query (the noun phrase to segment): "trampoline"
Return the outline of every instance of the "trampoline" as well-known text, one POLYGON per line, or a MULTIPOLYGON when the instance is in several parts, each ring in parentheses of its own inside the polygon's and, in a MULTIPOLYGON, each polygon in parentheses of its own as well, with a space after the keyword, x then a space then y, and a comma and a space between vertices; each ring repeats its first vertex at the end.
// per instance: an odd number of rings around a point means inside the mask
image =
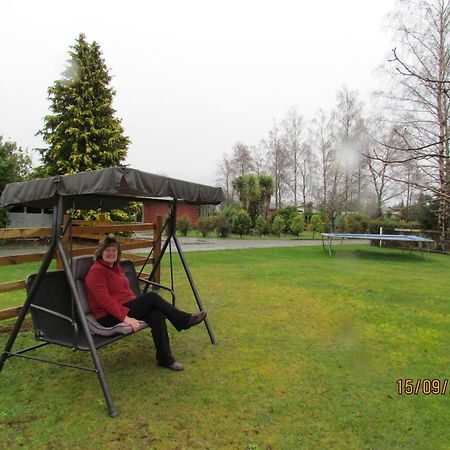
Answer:
POLYGON ((324 250, 329 252, 330 256, 332 254, 331 250, 332 242, 340 239, 341 246, 345 238, 346 239, 364 240, 373 241, 380 241, 380 243, 384 241, 393 241, 406 242, 410 243, 410 252, 413 248, 413 244, 417 244, 423 253, 423 245, 427 243, 427 249, 429 252, 431 243, 435 241, 431 239, 413 235, 378 234, 338 233, 322 233, 322 242, 324 250))

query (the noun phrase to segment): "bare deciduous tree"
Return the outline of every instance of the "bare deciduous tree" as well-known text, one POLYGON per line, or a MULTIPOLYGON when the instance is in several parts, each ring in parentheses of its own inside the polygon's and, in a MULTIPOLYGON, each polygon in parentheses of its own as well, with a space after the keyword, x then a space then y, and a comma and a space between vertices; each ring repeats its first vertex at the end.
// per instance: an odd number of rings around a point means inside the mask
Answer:
POLYGON ((232 165, 235 172, 236 176, 244 175, 253 171, 253 161, 251 152, 248 146, 238 141, 233 147, 232 165))
POLYGON ((224 154, 222 160, 219 165, 217 171, 217 180, 220 186, 224 189, 228 203, 238 199, 238 194, 235 190, 232 182, 235 178, 252 172, 254 166, 251 152, 248 146, 238 141, 233 147, 231 156, 224 154))
POLYGON ((284 139, 286 146, 286 150, 289 160, 289 179, 287 183, 294 201, 294 205, 298 207, 298 196, 300 181, 300 175, 299 170, 301 154, 301 150, 302 116, 297 111, 296 107, 291 107, 288 111, 285 118, 282 123, 284 134, 284 139))
POLYGON ((269 171, 273 178, 274 184, 275 207, 278 208, 282 206, 283 197, 285 194, 287 187, 287 173, 289 166, 289 159, 284 140, 280 135, 279 129, 274 121, 273 125, 268 134, 268 138, 266 142, 266 145, 268 157, 269 171))
POLYGON ((366 173, 363 155, 363 141, 364 127, 362 115, 362 105, 358 97, 357 91, 350 91, 345 85, 337 92, 337 104, 334 113, 335 117, 337 146, 336 162, 343 173, 344 183, 344 193, 345 208, 349 210, 361 208, 363 189, 365 183, 366 173))
POLYGON ((303 143, 301 147, 300 155, 298 163, 298 171, 300 183, 300 191, 302 199, 302 204, 304 208, 310 201, 310 194, 312 196, 314 179, 317 172, 315 165, 315 161, 313 152, 310 143, 303 143))
POLYGON ((399 151, 394 148, 398 145, 398 138, 393 129, 387 129, 387 122, 379 118, 366 123, 369 128, 370 136, 366 154, 371 183, 373 187, 375 198, 375 210, 370 214, 380 219, 383 215, 382 210, 384 205, 391 200, 398 197, 406 192, 408 197, 408 188, 396 181, 396 179, 401 177, 409 169, 403 165, 398 165, 394 164, 398 156, 399 151), (389 146, 383 145, 382 140, 384 140, 389 146))
POLYGON ((266 152, 264 140, 261 140, 257 146, 250 146, 250 150, 252 158, 253 163, 253 167, 256 174, 261 174, 265 173, 266 163, 266 152))
POLYGON ((343 187, 344 180, 342 172, 336 160, 336 152, 334 128, 334 116, 327 114, 321 109, 312 122, 310 134, 312 139, 313 152, 316 154, 318 168, 319 178, 316 188, 317 190, 317 198, 320 209, 330 217, 333 227, 337 215, 344 210, 345 200, 345 195, 343 187))
POLYGON ((217 171, 217 181, 218 185, 222 187, 225 192, 226 202, 231 201, 233 193, 233 189, 232 182, 235 178, 235 174, 231 160, 231 158, 226 154, 224 154, 221 161, 218 166, 217 171))
POLYGON ((421 172, 420 177, 414 176, 414 179, 404 177, 401 181, 435 196, 439 201, 438 219, 442 245, 448 240, 450 224, 450 188, 449 129, 450 107, 449 91, 450 79, 450 0, 411 0, 398 2, 398 8, 392 18, 392 26, 395 33, 396 44, 390 64, 392 78, 396 89, 389 93, 388 98, 395 112, 398 126, 396 131, 403 141, 396 164, 407 163, 412 167, 416 166, 421 172))

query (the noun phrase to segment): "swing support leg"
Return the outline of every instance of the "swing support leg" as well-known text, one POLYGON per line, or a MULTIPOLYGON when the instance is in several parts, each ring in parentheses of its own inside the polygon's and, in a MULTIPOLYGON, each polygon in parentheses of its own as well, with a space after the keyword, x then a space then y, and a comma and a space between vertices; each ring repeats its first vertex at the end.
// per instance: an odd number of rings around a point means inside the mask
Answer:
MULTIPOLYGON (((4 363, 10 352, 25 317, 47 271, 57 249, 58 249, 65 272, 67 281, 74 299, 76 309, 82 327, 82 331, 85 335, 95 367, 95 371, 98 376, 108 408, 110 417, 116 417, 118 413, 114 405, 106 379, 91 333, 90 333, 72 273, 69 261, 65 251, 61 236, 63 217, 64 213, 63 198, 59 196, 58 204, 54 206, 53 215, 53 228, 52 239, 49 248, 24 304, 22 308, 0 359, 0 371, 3 367, 4 363)), ((36 347, 47 344, 42 344, 36 347)))
MULTIPOLYGON (((176 245, 177 251, 183 266, 185 273, 198 306, 199 310, 203 310, 203 306, 198 292, 180 244, 176 235, 176 200, 171 202, 171 208, 170 213, 164 228, 168 225, 168 235, 164 243, 158 258, 154 263, 154 265, 148 278, 150 281, 160 264, 163 256, 172 239, 176 245)), ((210 339, 212 344, 217 344, 217 341, 214 335, 210 324, 207 317, 204 321, 210 339)))
POLYGON ((54 231, 52 237, 49 247, 39 270, 36 280, 27 296, 18 316, 13 329, 4 348, 4 350, 0 358, 0 373, 3 368, 5 362, 12 348, 28 311, 37 291, 37 289, 51 262, 56 251, 57 238, 56 238, 58 227, 58 216, 57 211, 53 210, 52 225, 54 231))
POLYGON ((95 367, 95 371, 98 377, 105 399, 110 417, 118 417, 118 412, 114 404, 112 397, 106 378, 100 359, 91 334, 89 330, 86 318, 82 307, 81 302, 72 273, 72 271, 62 243, 59 239, 58 244, 58 248, 65 271, 67 280, 74 299, 76 309, 82 328, 84 334, 86 338, 91 356, 95 367))
MULTIPOLYGON (((176 235, 174 235, 173 239, 177 248, 178 254, 181 260, 182 264, 190 285, 192 291, 197 303, 199 310, 203 310, 203 306, 195 284, 191 273, 186 261, 180 244, 176 235)), ((206 328, 212 344, 217 344, 217 341, 213 333, 212 329, 210 325, 207 316, 204 320, 206 328)))

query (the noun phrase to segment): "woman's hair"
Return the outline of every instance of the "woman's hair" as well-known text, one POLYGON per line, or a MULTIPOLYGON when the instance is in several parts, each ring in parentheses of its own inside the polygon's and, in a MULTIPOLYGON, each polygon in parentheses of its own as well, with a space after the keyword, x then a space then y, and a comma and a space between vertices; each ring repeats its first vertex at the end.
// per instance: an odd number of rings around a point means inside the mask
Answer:
POLYGON ((115 237, 105 236, 99 243, 98 247, 94 255, 95 260, 102 259, 103 253, 105 249, 111 246, 116 246, 118 253, 117 262, 120 262, 121 252, 120 244, 118 240, 115 237))

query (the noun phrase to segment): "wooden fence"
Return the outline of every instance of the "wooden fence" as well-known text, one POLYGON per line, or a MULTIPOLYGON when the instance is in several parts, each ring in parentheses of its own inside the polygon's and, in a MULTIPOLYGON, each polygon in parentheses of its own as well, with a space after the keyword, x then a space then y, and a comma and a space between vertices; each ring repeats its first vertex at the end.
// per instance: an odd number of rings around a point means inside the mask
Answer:
MULTIPOLYGON (((122 259, 131 259, 136 266, 141 265, 145 262, 147 258, 131 253, 127 253, 127 250, 142 249, 154 246, 152 257, 148 262, 153 263, 161 253, 161 239, 157 239, 156 246, 154 240, 161 236, 162 224, 162 217, 157 215, 155 223, 129 223, 73 221, 63 238, 63 244, 70 259, 75 256, 94 254, 98 246, 93 242, 102 239, 105 234, 114 233, 131 233, 153 231, 152 236, 142 238, 120 237, 122 253, 122 259)), ((0 229, 0 239, 37 239, 50 238, 52 234, 52 228, 14 228, 0 229)), ((41 261, 44 253, 33 253, 30 246, 30 253, 24 254, 0 256, 0 266, 13 265, 24 263, 41 261)), ((25 279, 0 283, 0 294, 11 291, 25 289, 25 279)), ((0 296, 0 321, 17 316, 23 303, 17 306, 3 309, 1 295, 0 296)), ((58 252, 56 252, 56 268, 62 268, 62 264, 59 258, 58 252)), ((160 282, 160 270, 158 269, 154 276, 154 281, 160 282)))

